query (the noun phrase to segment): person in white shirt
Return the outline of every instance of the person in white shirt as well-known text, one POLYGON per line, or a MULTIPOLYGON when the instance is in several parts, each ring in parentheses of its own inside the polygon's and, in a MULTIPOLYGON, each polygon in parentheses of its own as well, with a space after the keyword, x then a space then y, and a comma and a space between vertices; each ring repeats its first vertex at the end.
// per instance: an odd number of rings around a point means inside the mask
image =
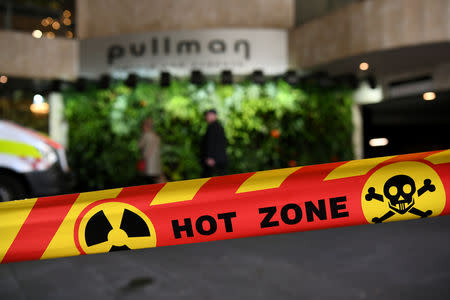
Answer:
POLYGON ((161 164, 160 149, 161 143, 159 135, 154 131, 153 124, 153 120, 150 118, 148 118, 143 121, 142 126, 143 133, 139 141, 139 146, 143 160, 144 165, 143 170, 144 175, 154 183, 160 183, 166 181, 165 177, 162 171, 161 164))

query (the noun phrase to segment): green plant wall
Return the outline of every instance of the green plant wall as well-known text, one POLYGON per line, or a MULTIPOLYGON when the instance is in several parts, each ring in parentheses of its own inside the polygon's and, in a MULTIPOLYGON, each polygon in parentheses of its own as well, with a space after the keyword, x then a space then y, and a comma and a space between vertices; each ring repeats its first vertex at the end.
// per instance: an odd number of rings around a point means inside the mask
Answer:
POLYGON ((153 118, 156 130, 161 137, 163 170, 170 181, 200 177, 201 171, 199 155, 201 137, 206 128, 202 113, 208 109, 215 108, 225 129, 229 145, 229 173, 236 173, 300 165, 352 159, 351 137, 352 133, 351 110, 352 101, 349 90, 337 87, 324 89, 314 85, 293 87, 281 80, 259 85, 246 82, 232 85, 221 85, 211 81, 202 86, 193 85, 186 81, 172 81, 171 87, 162 88, 157 83, 139 82, 134 90, 117 81, 108 89, 99 89, 92 86, 82 93, 72 90, 64 92, 66 107, 65 111, 69 126, 69 160, 78 180, 79 188, 84 190, 123 186, 135 183, 137 175, 136 163, 139 158, 137 142, 141 133, 140 122, 148 116, 153 118))

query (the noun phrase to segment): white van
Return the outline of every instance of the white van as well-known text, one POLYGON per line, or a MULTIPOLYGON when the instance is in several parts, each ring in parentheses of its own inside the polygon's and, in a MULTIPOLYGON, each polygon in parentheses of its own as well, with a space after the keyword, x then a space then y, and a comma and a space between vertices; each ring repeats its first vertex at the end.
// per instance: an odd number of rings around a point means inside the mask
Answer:
POLYGON ((49 196, 67 192, 71 187, 73 182, 67 161, 64 147, 45 136, 33 130, 18 125, 9 121, 0 120, 0 202, 26 198, 26 197, 43 196, 49 196))

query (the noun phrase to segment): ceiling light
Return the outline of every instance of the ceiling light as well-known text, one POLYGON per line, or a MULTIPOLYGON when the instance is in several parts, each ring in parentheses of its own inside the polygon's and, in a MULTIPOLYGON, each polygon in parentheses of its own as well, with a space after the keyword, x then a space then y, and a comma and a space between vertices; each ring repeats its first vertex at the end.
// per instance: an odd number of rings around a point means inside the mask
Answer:
POLYGON ((138 78, 137 74, 133 73, 130 73, 125 81, 125 85, 129 86, 127 87, 135 88, 137 84, 138 80, 138 78))
POLYGON ((58 21, 54 21, 52 25, 53 29, 58 30, 60 27, 60 23, 58 21))
POLYGON ((30 111, 36 114, 48 114, 49 110, 49 107, 48 103, 44 102, 45 103, 35 104, 34 103, 30 105, 30 111))
POLYGON ((300 81, 296 71, 292 70, 288 70, 284 75, 284 80, 291 85, 298 85, 300 81))
POLYGON ((221 74, 221 83, 226 85, 228 84, 232 84, 233 82, 233 75, 231 70, 223 70, 221 74))
POLYGON ((35 94, 33 97, 33 103, 36 104, 41 104, 45 101, 44 100, 43 96, 39 94, 35 94))
POLYGON ((35 94, 33 97, 33 104, 30 105, 30 111, 36 114, 47 114, 49 111, 49 107, 48 103, 44 102, 44 98, 43 96, 39 94, 35 94))
POLYGON ((200 70, 193 70, 192 69, 191 74, 190 82, 195 85, 201 85, 205 83, 205 78, 203 74, 200 70))
POLYGON ((265 83, 265 78, 264 74, 262 70, 255 70, 252 74, 252 82, 256 84, 260 84, 261 85, 265 83))
POLYGON ((37 29, 38 30, 34 30, 32 33, 32 35, 33 37, 38 39, 42 37, 42 31, 41 31, 37 29))
POLYGON ((55 36, 56 35, 52 32, 46 32, 46 37, 49 39, 53 39, 55 36))
POLYGON ((160 79, 160 84, 162 87, 166 87, 170 86, 171 82, 171 74, 168 72, 161 72, 160 79))
POLYGON ((375 147, 386 146, 389 142, 390 141, 386 138, 374 138, 370 140, 369 143, 370 146, 375 147))
POLYGON ((435 92, 425 92, 423 95, 423 100, 428 101, 434 100, 436 99, 436 95, 435 92))
POLYGON ((111 81, 111 77, 109 75, 105 74, 103 74, 100 78, 99 82, 98 84, 99 88, 104 89, 108 89, 110 85, 111 81))
POLYGON ((369 64, 366 62, 361 62, 359 66, 360 70, 365 71, 369 69, 369 64))

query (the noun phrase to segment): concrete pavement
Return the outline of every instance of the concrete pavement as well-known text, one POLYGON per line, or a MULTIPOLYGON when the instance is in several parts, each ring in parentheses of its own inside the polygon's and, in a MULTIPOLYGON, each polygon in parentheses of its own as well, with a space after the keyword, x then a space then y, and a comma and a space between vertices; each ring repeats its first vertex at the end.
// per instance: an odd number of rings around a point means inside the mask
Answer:
POLYGON ((450 299, 450 216, 421 220, 290 234, 169 247, 58 259, 0 265, 0 299, 204 299, 396 299, 450 299))

